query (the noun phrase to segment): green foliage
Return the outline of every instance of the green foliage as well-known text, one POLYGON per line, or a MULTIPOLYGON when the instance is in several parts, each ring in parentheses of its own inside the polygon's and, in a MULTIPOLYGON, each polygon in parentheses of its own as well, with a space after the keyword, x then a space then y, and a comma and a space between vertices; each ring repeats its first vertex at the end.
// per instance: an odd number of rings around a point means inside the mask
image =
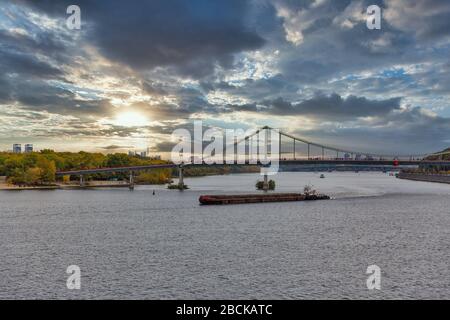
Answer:
POLYGON ((131 157, 126 154, 118 153, 114 153, 116 154, 109 154, 107 155, 104 163, 106 167, 115 167, 130 166, 132 162, 130 158, 131 157))
MULTIPOLYGON (((66 152, 56 152, 52 150, 46 149, 38 152, 20 154, 6 153, 0 153, 0 176, 6 176, 9 182, 18 185, 38 185, 53 184, 56 180, 55 175, 56 171, 86 169, 106 167, 139 166, 139 165, 160 164, 166 163, 166 161, 158 160, 151 160, 125 154, 109 154, 81 152, 76 153, 66 152)), ((137 177, 136 182, 140 183, 155 184, 162 184, 170 182, 172 174, 172 169, 158 169, 140 173, 137 177)), ((104 173, 85 177, 86 180, 93 179, 105 180, 113 178, 122 179, 128 179, 128 173, 104 173)), ((59 178, 67 183, 72 178, 70 177, 59 178)), ((72 177, 74 179, 78 179, 78 177, 72 177)))
POLYGON ((184 175, 188 177, 199 176, 216 175, 220 175, 236 173, 242 173, 259 172, 260 168, 257 166, 235 166, 237 165, 232 166, 222 165, 224 166, 194 167, 188 167, 184 168, 184 175))
POLYGON ((185 184, 184 183, 181 187, 179 184, 169 184, 167 188, 173 190, 178 190, 189 189, 187 185, 185 184))
POLYGON ((54 161, 47 159, 44 155, 36 153, 31 153, 29 154, 6 154, 2 154, 3 164, 0 164, 0 175, 5 175, 10 183, 21 185, 31 185, 50 184, 55 181, 56 166, 54 161))
POLYGON ((51 183, 55 182, 56 167, 55 162, 56 161, 50 160, 44 157, 42 157, 37 160, 37 168, 39 169, 40 173, 40 180, 44 183, 51 183))
MULTIPOLYGON (((271 179, 271 180, 268 181, 268 184, 269 190, 275 190, 275 185, 276 187, 275 181, 271 179)), ((263 190, 264 186, 264 182, 262 181, 257 181, 256 185, 254 186, 259 190, 263 190)))
POLYGON ((158 169, 156 170, 151 170, 139 173, 135 178, 135 182, 141 184, 160 184, 169 183, 171 180, 172 173, 172 169, 158 169))
MULTIPOLYGON (((109 167, 137 166, 155 164, 163 164, 168 162, 163 160, 151 160, 119 153, 105 155, 101 153, 90 153, 81 151, 76 153, 68 152, 56 152, 50 149, 46 149, 38 152, 20 154, 6 153, 0 153, 0 176, 6 176, 9 182, 18 185, 42 185, 55 183, 56 179, 55 175, 56 171, 63 171, 109 167)), ((194 167, 188 167, 184 168, 184 173, 185 177, 192 176, 218 175, 225 174, 247 172, 259 172, 259 166, 224 166, 194 167)), ((165 184, 170 182, 172 177, 176 170, 170 169, 158 169, 139 172, 135 179, 135 183, 146 184, 165 184)), ((85 176, 85 180, 108 180, 114 178, 119 180, 128 178, 129 173, 104 173, 85 176)), ((60 181, 67 183, 72 179, 77 181, 79 177, 73 176, 71 177, 59 177, 60 181)))

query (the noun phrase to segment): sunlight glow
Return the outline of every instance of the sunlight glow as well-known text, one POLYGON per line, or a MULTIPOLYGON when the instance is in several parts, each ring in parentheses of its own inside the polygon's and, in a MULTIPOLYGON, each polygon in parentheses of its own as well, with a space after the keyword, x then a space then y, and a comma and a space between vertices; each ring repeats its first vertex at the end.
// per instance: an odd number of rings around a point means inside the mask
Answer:
POLYGON ((143 115, 137 112, 133 112, 129 111, 131 112, 124 112, 117 115, 113 122, 116 125, 128 127, 136 127, 148 125, 148 119, 143 115))

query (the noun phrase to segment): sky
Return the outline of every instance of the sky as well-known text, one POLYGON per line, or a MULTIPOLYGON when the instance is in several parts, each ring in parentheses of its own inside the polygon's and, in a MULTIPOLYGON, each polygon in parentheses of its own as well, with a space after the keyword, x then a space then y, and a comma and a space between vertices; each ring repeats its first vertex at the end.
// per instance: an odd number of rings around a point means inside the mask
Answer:
POLYGON ((450 0, 220 0, 109 1, 76 0, 64 1, 0 0, 0 150, 12 149, 12 143, 33 143, 37 149, 49 148, 59 151, 125 152, 130 149, 142 150, 148 147, 155 153, 167 153, 172 149, 171 134, 177 128, 192 128, 193 120, 202 120, 205 127, 250 129, 268 125, 311 141, 362 152, 415 154, 435 152, 450 146, 450 0), (371 30, 366 27, 367 6, 377 4, 382 10, 381 30, 371 30), (77 4, 81 11, 81 28, 72 30, 67 27, 67 6, 77 4))

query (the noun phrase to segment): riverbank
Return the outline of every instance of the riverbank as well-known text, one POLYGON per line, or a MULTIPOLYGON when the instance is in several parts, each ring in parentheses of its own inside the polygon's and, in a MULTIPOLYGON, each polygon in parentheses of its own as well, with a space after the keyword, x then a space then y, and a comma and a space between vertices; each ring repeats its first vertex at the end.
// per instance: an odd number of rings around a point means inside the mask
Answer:
POLYGON ((0 185, 0 191, 12 191, 31 190, 53 190, 60 189, 61 187, 57 185, 53 186, 32 186, 22 187, 11 185, 7 184, 9 185, 0 185))
POLYGON ((51 185, 29 186, 19 186, 7 183, 3 181, 0 181, 0 191, 10 191, 33 190, 55 190, 59 189, 68 190, 79 189, 102 188, 122 188, 129 187, 129 183, 113 183, 105 181, 92 181, 87 184, 83 186, 74 183, 72 184, 57 184, 51 185))
POLYGON ((441 183, 450 184, 450 175, 429 174, 404 173, 401 172, 396 176, 400 179, 429 182, 441 183))

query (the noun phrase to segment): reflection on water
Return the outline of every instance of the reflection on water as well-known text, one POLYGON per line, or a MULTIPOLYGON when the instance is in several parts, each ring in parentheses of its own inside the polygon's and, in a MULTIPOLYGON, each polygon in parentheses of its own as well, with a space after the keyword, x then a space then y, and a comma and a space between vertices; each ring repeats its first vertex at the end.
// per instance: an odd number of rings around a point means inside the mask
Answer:
POLYGON ((0 192, 0 298, 135 298, 139 299, 166 298, 278 298, 450 298, 449 250, 450 220, 450 185, 400 180, 381 173, 325 173, 325 180, 313 173, 280 173, 274 177, 277 183, 277 191, 302 191, 304 184, 313 184, 319 191, 335 197, 330 201, 253 204, 226 206, 198 206, 198 195, 208 193, 254 192, 254 185, 260 175, 250 174, 185 179, 191 189, 183 192, 165 190, 162 186, 139 186, 132 192, 125 189, 96 190, 0 192), (366 267, 373 264, 380 266, 382 273, 381 291, 369 291, 366 287, 366 267), (66 267, 73 264, 81 266, 81 291, 66 289, 66 267))

